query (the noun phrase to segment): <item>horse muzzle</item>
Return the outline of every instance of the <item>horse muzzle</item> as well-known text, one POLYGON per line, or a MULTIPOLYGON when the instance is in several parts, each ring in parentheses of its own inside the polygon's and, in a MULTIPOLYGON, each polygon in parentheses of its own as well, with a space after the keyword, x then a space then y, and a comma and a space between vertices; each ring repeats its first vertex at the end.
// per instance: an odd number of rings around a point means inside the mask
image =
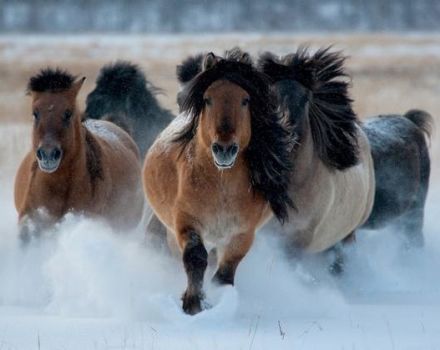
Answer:
POLYGON ((41 146, 37 149, 36 154, 37 160, 40 170, 47 173, 51 173, 55 172, 58 168, 60 164, 63 154, 61 148, 56 146, 54 147, 41 146))
POLYGON ((222 170, 231 168, 234 164, 238 154, 239 148, 238 143, 233 143, 229 145, 223 145, 217 142, 212 144, 211 149, 214 160, 214 162, 218 169, 222 170))

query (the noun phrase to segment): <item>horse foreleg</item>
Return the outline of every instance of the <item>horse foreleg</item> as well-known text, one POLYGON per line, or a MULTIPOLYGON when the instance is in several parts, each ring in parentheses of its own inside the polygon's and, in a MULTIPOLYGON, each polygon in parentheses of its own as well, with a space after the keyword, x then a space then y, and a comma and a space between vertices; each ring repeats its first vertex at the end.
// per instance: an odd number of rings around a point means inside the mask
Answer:
POLYGON ((222 285, 228 284, 233 285, 234 281, 235 274, 237 267, 240 262, 248 252, 253 242, 254 238, 254 232, 249 233, 244 233, 233 236, 230 241, 223 250, 220 263, 218 268, 213 278, 213 282, 222 285))
POLYGON ((187 276, 187 288, 182 297, 183 306, 182 306, 185 313, 193 315, 202 311, 201 302, 203 299, 203 280, 208 260, 208 255, 201 238, 199 234, 192 230, 188 230, 179 234, 179 243, 183 251, 183 262, 187 276))
POLYGON ((47 213, 40 209, 39 211, 28 214, 20 215, 18 225, 19 233, 18 231, 19 236, 20 244, 24 247, 28 245, 32 240, 37 239, 47 230, 52 227, 55 222, 47 213))

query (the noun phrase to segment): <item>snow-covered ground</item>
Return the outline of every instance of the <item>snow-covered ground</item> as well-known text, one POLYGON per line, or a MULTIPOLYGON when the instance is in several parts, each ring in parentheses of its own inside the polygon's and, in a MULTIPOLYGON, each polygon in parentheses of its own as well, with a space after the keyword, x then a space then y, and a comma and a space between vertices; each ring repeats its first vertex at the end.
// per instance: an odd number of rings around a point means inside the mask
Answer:
POLYGON ((252 250, 240 266, 236 278, 236 287, 216 288, 209 284, 210 271, 207 275, 206 292, 211 308, 193 317, 181 313, 179 298, 185 285, 185 277, 180 262, 150 249, 138 233, 116 234, 102 224, 81 218, 68 217, 47 237, 24 250, 19 245, 16 238, 15 213, 8 193, 3 192, 1 197, 0 252, 0 349, 440 349, 440 237, 438 227, 439 207, 434 204, 440 199, 437 191, 430 196, 426 224, 426 247, 420 251, 408 252, 400 249, 396 232, 359 232, 356 246, 348 252, 349 262, 346 274, 340 278, 329 277, 325 269, 325 257, 311 257, 300 265, 288 261, 269 232, 260 232, 252 250))
MULTIPOLYGON (((206 276, 207 301, 212 307, 193 317, 182 314, 179 298, 185 287, 185 275, 180 262, 150 248, 140 232, 121 233, 113 232, 101 223, 69 216, 53 232, 24 250, 17 242, 16 212, 13 205, 12 182, 18 162, 29 143, 29 125, 14 123, 15 112, 28 109, 23 90, 30 70, 49 62, 61 63, 65 61, 79 72, 84 69, 95 74, 104 61, 122 57, 144 63, 148 73, 152 72, 157 85, 169 87, 168 107, 174 103, 174 64, 185 56, 213 45, 218 50, 240 43, 255 53, 265 49, 283 52, 291 49, 289 36, 235 35, 215 38, 202 36, 131 38, 112 38, 0 37, 0 63, 6 80, 0 80, 1 117, 10 124, 0 124, 0 350, 19 349, 94 349, 263 349, 372 349, 440 349, 440 185, 435 175, 439 173, 439 137, 433 139, 431 150, 434 160, 431 187, 426 210, 425 229, 426 245, 421 251, 406 251, 401 249, 397 231, 359 232, 355 246, 348 251, 347 271, 341 278, 335 278, 327 274, 327 257, 309 257, 300 264, 287 260, 271 231, 260 232, 252 249, 237 271, 235 288, 214 288, 209 281, 212 270, 206 276), (67 51, 59 49, 64 44, 67 51)), ((342 40, 353 60, 355 99, 361 103, 356 106, 361 116, 382 111, 405 112, 400 108, 415 107, 427 108, 434 116, 440 113, 437 98, 439 83, 428 70, 430 61, 438 65, 439 50, 432 42, 440 42, 439 36, 416 35, 403 38, 325 37, 308 37, 314 46, 342 40), (415 73, 406 76, 405 68, 415 73)), ((21 123, 28 120, 24 112, 16 117, 21 123)), ((293 38, 295 45, 302 39, 293 38)))

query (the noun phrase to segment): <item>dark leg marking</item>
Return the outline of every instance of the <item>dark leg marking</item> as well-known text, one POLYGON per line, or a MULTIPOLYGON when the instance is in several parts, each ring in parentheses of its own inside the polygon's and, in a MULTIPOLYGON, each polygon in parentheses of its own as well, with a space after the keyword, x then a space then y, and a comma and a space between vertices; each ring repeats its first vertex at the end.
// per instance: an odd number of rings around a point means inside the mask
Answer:
POLYGON ((343 273, 345 269, 346 257, 343 250, 343 247, 355 243, 356 240, 355 231, 353 231, 339 243, 334 246, 335 247, 330 248, 330 252, 332 253, 334 258, 333 262, 329 265, 329 272, 335 276, 339 276, 343 273))
POLYGON ((207 267, 208 259, 208 254, 199 235, 193 231, 188 234, 189 237, 183 252, 183 261, 188 280, 188 285, 186 290, 182 297, 184 312, 188 314, 193 315, 201 311, 201 301, 204 297, 202 292, 204 274, 207 267))

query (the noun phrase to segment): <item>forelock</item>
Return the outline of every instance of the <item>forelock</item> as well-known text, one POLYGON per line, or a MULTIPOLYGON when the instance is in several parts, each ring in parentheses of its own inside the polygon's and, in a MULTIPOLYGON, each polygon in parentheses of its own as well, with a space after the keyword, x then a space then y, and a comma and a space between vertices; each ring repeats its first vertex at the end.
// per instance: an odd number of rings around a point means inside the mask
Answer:
POLYGON ((39 73, 30 78, 27 87, 27 92, 60 92, 68 90, 71 88, 76 78, 68 72, 59 68, 54 69, 52 68, 42 69, 39 73))

